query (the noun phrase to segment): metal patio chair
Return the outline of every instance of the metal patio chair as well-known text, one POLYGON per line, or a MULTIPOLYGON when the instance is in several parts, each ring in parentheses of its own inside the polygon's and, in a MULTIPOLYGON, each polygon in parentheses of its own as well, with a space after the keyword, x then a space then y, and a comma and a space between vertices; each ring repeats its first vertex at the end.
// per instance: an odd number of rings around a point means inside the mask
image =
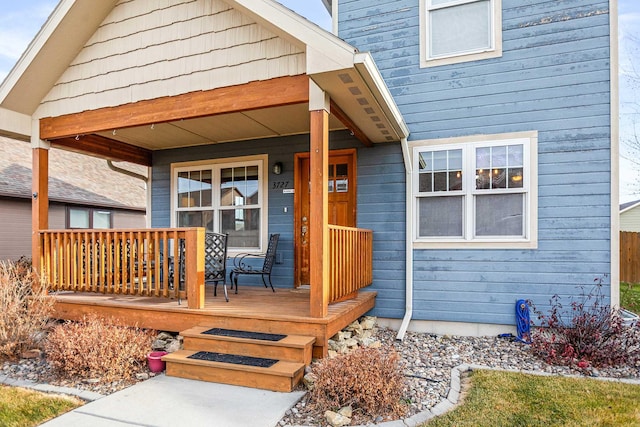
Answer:
POLYGON ((227 302, 229 301, 226 283, 226 268, 228 235, 210 232, 205 233, 205 284, 214 284, 214 296, 217 296, 217 286, 219 282, 222 282, 225 298, 227 302))
POLYGON ((232 286, 235 286, 235 293, 238 294, 238 276, 243 274, 254 275, 261 275, 264 286, 267 287, 267 282, 265 279, 265 275, 268 279, 268 282, 273 292, 276 292, 271 281, 271 273, 273 265, 275 264, 276 252, 280 234, 271 234, 267 250, 265 254, 239 254, 234 259, 234 267, 229 276, 232 286), (263 264, 261 268, 257 269, 248 263, 249 259, 264 258, 263 264))

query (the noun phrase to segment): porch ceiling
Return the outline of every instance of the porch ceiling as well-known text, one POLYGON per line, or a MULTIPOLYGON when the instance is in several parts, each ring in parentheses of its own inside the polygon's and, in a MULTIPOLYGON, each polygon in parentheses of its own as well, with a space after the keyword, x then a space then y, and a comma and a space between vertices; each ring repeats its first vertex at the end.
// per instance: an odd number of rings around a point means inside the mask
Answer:
MULTIPOLYGON (((258 109, 176 121, 97 132, 101 136, 150 150, 159 150, 209 144, 303 134, 309 133, 310 121, 308 102, 298 104, 258 109)), ((347 128, 335 116, 331 116, 329 125, 331 130, 339 130, 347 128)))
POLYGON ((365 60, 354 64, 354 68, 326 72, 309 76, 303 75, 284 77, 198 92, 137 102, 129 104, 40 119, 40 138, 66 149, 118 161, 123 160, 150 166, 152 151, 217 143, 251 140, 310 133, 309 78, 327 93, 331 100, 329 130, 349 129, 355 137, 368 147, 373 143, 398 141, 409 133, 382 81, 378 79, 372 65, 365 60))

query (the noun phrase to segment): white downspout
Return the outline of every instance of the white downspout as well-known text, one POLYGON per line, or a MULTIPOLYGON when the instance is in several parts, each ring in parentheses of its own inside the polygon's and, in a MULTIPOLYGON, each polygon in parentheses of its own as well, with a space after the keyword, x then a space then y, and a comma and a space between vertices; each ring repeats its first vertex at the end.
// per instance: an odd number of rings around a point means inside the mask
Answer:
POLYGON ((411 157, 409 151, 408 142, 406 138, 402 138, 401 143, 406 175, 406 235, 405 240, 406 264, 405 268, 406 272, 406 279, 405 296, 406 300, 405 307, 405 314, 396 337, 397 340, 403 340, 412 318, 413 306, 413 228, 414 220, 412 199, 413 195, 413 182, 411 157))

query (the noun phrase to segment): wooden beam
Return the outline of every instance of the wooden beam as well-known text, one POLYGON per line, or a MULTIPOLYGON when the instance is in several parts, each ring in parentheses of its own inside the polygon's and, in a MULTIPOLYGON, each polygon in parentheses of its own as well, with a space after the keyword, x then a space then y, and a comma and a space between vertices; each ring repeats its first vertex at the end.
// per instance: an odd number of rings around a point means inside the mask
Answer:
POLYGON ((330 103, 331 114, 333 115, 352 132, 355 137, 362 142, 362 144, 368 147, 372 147, 373 143, 367 136, 336 103, 332 99, 330 103))
POLYGON ((32 151, 32 264, 35 271, 40 274, 42 246, 39 231, 48 229, 48 207, 49 203, 48 190, 48 149, 40 148, 34 148, 32 151))
POLYGON ((328 119, 329 113, 324 109, 310 112, 310 180, 311 184, 310 195, 310 219, 309 223, 310 241, 310 316, 318 318, 326 317, 328 312, 329 290, 329 241, 328 218, 328 150, 329 146, 328 129, 328 119))
POLYGON ((115 107, 109 107, 56 117, 44 118, 40 120, 40 139, 51 140, 79 135, 83 135, 123 128, 161 123, 250 110, 309 102, 309 78, 305 75, 300 75, 246 83, 246 84, 142 101, 115 107))
POLYGON ((125 161, 138 164, 145 166, 151 166, 152 162, 152 152, 146 149, 108 138, 98 135, 89 134, 91 135, 82 135, 77 137, 52 140, 51 145, 55 147, 83 154, 87 154, 106 159, 116 161, 125 161))

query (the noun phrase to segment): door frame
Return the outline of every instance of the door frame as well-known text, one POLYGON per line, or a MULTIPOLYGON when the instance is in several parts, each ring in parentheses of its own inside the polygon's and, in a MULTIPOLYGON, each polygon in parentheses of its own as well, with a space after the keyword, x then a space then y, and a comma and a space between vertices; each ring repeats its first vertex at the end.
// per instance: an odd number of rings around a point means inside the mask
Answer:
MULTIPOLYGON (((294 255, 294 287, 297 288, 302 284, 300 275, 301 253, 300 233, 298 233, 302 225, 302 221, 298 213, 301 208, 302 198, 301 193, 302 189, 301 180, 301 164, 304 159, 310 159, 310 152, 300 152, 294 154, 294 210, 293 214, 294 218, 293 231, 294 255)), ((329 150, 329 158, 340 156, 351 156, 352 169, 352 182, 349 182, 349 186, 355 190, 354 196, 353 211, 354 226, 357 226, 357 148, 349 148, 347 149, 329 150)))

